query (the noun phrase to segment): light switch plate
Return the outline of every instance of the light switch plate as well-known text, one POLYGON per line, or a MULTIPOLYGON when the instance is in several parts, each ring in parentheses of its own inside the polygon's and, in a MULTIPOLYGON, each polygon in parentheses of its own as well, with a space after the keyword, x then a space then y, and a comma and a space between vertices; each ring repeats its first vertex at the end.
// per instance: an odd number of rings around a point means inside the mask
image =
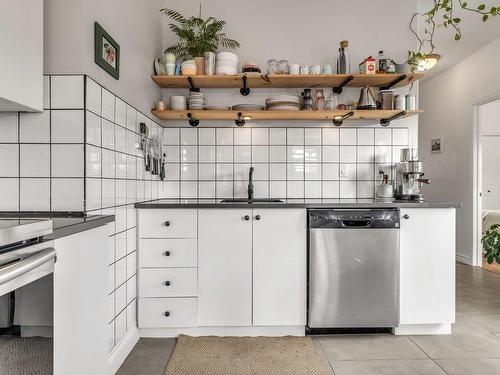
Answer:
POLYGON ((341 164, 339 170, 339 176, 342 177, 349 177, 349 175, 347 165, 343 164, 341 164))

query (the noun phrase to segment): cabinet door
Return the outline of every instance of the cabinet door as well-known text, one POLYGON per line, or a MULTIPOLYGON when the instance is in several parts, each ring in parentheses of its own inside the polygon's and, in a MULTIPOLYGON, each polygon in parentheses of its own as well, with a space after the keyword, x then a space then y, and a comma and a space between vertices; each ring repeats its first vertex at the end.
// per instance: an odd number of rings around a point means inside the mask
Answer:
POLYGON ((253 324, 258 326, 279 325, 305 325, 306 319, 306 211, 302 209, 260 209, 253 212, 254 219, 253 224, 253 324))
POLYGON ((251 210, 245 209, 203 209, 199 211, 198 262, 198 314, 200 326, 248 326, 252 324, 252 229, 251 210), (247 215, 249 220, 244 219, 247 215))
POLYGON ((426 324, 453 323, 455 319, 455 208, 438 209, 424 208, 422 209, 401 209, 400 257, 400 324, 426 324))

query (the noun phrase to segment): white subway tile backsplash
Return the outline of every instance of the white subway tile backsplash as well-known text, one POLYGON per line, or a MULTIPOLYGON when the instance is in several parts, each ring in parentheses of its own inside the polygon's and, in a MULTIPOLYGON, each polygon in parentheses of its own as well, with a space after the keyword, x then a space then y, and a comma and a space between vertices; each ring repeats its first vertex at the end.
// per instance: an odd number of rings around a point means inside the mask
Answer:
POLYGON ((216 184, 216 198, 229 198, 233 197, 233 184, 232 182, 224 181, 217 181, 216 184))
MULTIPOLYGON (((123 205, 127 203, 126 198, 126 181, 117 179, 116 181, 115 179, 115 201, 116 205, 123 205)), ((146 199, 152 199, 151 192, 151 183, 150 181, 146 181, 146 192, 148 192, 148 182, 149 184, 149 194, 146 194, 146 199)))
MULTIPOLYGON (((269 198, 269 185, 267 181, 255 181, 254 183, 254 187, 255 191, 254 192, 254 196, 257 198, 269 198)), ((245 190, 242 196, 243 197, 247 197, 247 185, 245 182, 245 190)))
POLYGON ((181 140, 181 145, 190 146, 197 146, 198 142, 197 131, 197 129, 191 128, 182 128, 180 132, 181 140))
POLYGON ((302 163, 290 163, 288 164, 287 165, 287 179, 290 180, 304 180, 304 164, 302 163))
MULTIPOLYGON (((9 211, 15 211, 19 210, 19 178, 0 178, 0 192, 1 190, 0 199, 0 206, 2 210, 9 211)), ((2 171, 5 159, 2 158, 2 163, 0 166, 0 171, 2 171)))
POLYGON ((287 191, 286 181, 271 181, 269 185, 270 185, 270 189, 269 194, 271 198, 283 198, 287 196, 286 189, 287 191))
POLYGON ((251 131, 251 144, 254 145, 268 145, 269 141, 269 129, 265 128, 252 128, 251 131))
POLYGON ((90 144, 101 147, 101 138, 102 134, 101 125, 101 118, 97 115, 89 111, 86 111, 86 122, 85 126, 86 136, 86 143, 90 144))
POLYGON ((304 145, 305 141, 304 129, 302 128, 288 128, 287 131, 287 144, 290 145, 304 145))
POLYGON ((392 133, 391 129, 389 128, 385 128, 383 129, 375 129, 375 144, 379 146, 382 146, 391 145, 392 133))
POLYGON ((374 180, 374 165, 372 164, 365 164, 359 163, 361 164, 357 164, 357 179, 360 180, 374 180))
POLYGON ((113 150, 115 149, 115 125, 111 122, 105 119, 102 119, 101 123, 102 129, 102 147, 104 147, 113 150))
POLYGON ((363 163, 371 163, 375 162, 375 150, 374 146, 358 146, 357 149, 357 161, 363 163))
POLYGON ((305 181, 305 196, 309 198, 321 198, 322 194, 322 185, 321 181, 305 181))
POLYGON ((181 179, 184 180, 196 181, 198 178, 198 164, 181 164, 181 179))
POLYGON ((127 104, 126 117, 126 126, 128 130, 135 132, 136 130, 137 112, 132 106, 128 105, 127 104))
POLYGON ((358 127, 357 132, 357 144, 358 146, 363 145, 374 145, 375 135, 375 129, 373 128, 359 129, 358 127))
POLYGON ((19 144, 0 144, 0 161, 1 159, 0 168, 0 177, 19 177, 19 144))
POLYGON ((322 158, 323 162, 339 162, 340 160, 340 151, 339 146, 331 146, 327 145, 322 147, 323 151, 323 155, 322 158))
POLYGON ((339 164, 323 164, 322 167, 322 176, 323 180, 339 180, 339 164))
POLYGON ((392 133, 393 145, 400 145, 407 146, 409 141, 409 133, 407 128, 394 128, 393 130, 392 128, 392 133))
POLYGON ((304 196, 304 182, 302 181, 287 181, 287 197, 290 198, 303 198, 304 196))
POLYGON ((127 178, 127 155, 122 153, 116 152, 115 153, 115 176, 116 178, 125 179, 127 178))
POLYGON ((46 144, 20 144, 20 168, 19 177, 50 177, 50 145, 46 144))
POLYGON ((216 131, 216 139, 217 145, 233 145, 233 129, 231 128, 217 128, 216 131))
POLYGON ((222 163, 232 163, 233 161, 233 146, 229 146, 225 145, 226 146, 217 146, 217 162, 222 163))
POLYGON ((88 210, 101 209, 101 179, 97 178, 87 178, 85 181, 85 209, 88 210))
MULTIPOLYGON (((215 128, 201 128, 199 129, 198 130, 198 144, 206 146, 211 145, 215 145, 215 128)), ((171 129, 165 129, 165 131, 169 130, 173 130, 171 129)))
POLYGON ((176 128, 165 128, 164 131, 163 144, 166 145, 179 145, 180 143, 180 130, 182 129, 176 128))
POLYGON ((107 90, 103 88, 102 91, 102 106, 101 113, 102 117, 112 122, 116 121, 115 120, 115 97, 112 93, 107 90))
MULTIPOLYGON (((50 111, 48 110, 40 113, 20 113, 19 124, 19 142, 24 143, 50 143, 50 111)), ((0 123, 0 128, 3 132, 3 128, 0 123)), ((17 120, 16 122, 16 135, 17 133, 17 120)), ((15 142, 17 142, 16 138, 15 142)))
POLYGON ((215 146, 198 146, 198 150, 199 154, 198 158, 200 163, 211 163, 215 162, 216 158, 215 146))
POLYGON ((374 198, 374 192, 375 186, 373 181, 358 181, 357 184, 357 198, 362 198, 360 199, 367 198, 374 198))
POLYGON ((321 164, 317 163, 319 164, 306 163, 304 166, 304 178, 306 181, 313 180, 321 180, 321 164))
POLYGON ((252 146, 252 162, 255 163, 268 163, 269 159, 269 150, 268 146, 252 146))
POLYGON ((51 110, 51 143, 84 143, 84 110, 51 110))
POLYGON ((322 184, 322 196, 323 198, 327 198, 338 199, 340 196, 340 185, 339 187, 340 182, 338 181, 323 181, 322 184))
POLYGON ((198 194, 200 198, 215 198, 215 181, 200 181, 198 185, 198 190, 199 188, 198 194))
POLYGON ((127 153, 128 150, 127 145, 127 135, 128 131, 124 128, 120 126, 115 126, 115 150, 123 153, 127 153))
POLYGON ((392 146, 375 146, 375 162, 378 163, 390 163, 391 161, 392 146))
POLYGON ((321 162, 322 158, 321 150, 321 146, 306 146, 304 150, 304 158, 306 163, 314 163, 321 162))
POLYGON ((84 203, 84 178, 54 178, 51 182, 51 211, 84 211, 83 203, 84 203))
POLYGON ((86 109, 93 112, 97 115, 101 115, 101 96, 102 98, 101 90, 101 86, 87 76, 86 81, 86 109))
POLYGON ((357 144, 356 135, 356 129, 354 128, 341 128, 340 130, 339 128, 340 134, 340 145, 342 146, 351 145, 355 145, 357 144))
MULTIPOLYGON (((257 164, 259 165, 254 165, 254 179, 257 181, 265 181, 269 180, 269 169, 267 164, 261 164, 263 165, 257 164)), ((248 180, 248 176, 246 176, 247 181, 248 180)), ((248 168, 247 170, 247 175, 248 173, 248 168)))
POLYGON ((115 205, 115 180, 113 179, 102 179, 102 207, 105 208, 114 207, 115 205))
POLYGON ((115 123, 123 127, 127 127, 127 105, 124 101, 117 97, 115 101, 115 123))
POLYGON ((44 76, 43 79, 43 109, 50 109, 50 77, 48 76, 44 76))
MULTIPOLYGON (((215 180, 215 165, 216 164, 213 163, 209 164, 200 164, 198 165, 199 175, 199 180, 203 181, 206 180, 215 180)), ((177 178, 170 178, 175 180, 177 178)))
POLYGON ((322 129, 322 139, 323 145, 328 145, 332 146, 339 145, 340 141, 339 129, 337 128, 326 128, 322 129))
POLYGON ((102 163, 102 177, 105 178, 115 178, 116 163, 115 159, 115 155, 114 151, 109 150, 105 149, 102 149, 101 153, 102 163))
POLYGON ((340 162, 343 163, 355 163, 357 159, 356 150, 356 146, 340 146, 340 162))
POLYGON ((273 180, 286 180, 287 172, 287 165, 283 163, 281 164, 270 164, 270 179, 273 180))
POLYGON ((63 76, 51 76, 50 89, 51 87, 51 109, 84 109, 84 75, 78 75, 73 76, 69 75, 65 75, 63 76))
POLYGON ((251 150, 251 146, 242 146, 236 145, 238 146, 234 146, 234 163, 250 163, 252 158, 251 150))
POLYGON ((181 146, 181 162, 190 163, 194 163, 198 162, 198 147, 196 146, 183 146, 185 145, 181 146))
POLYGON ((22 211, 50 211, 50 178, 20 178, 20 204, 19 209, 22 211))
POLYGON ((51 177, 84 177, 84 170, 85 166, 84 157, 84 149, 83 145, 77 144, 53 144, 51 152, 51 177))
POLYGON ((185 181, 181 182, 181 195, 186 198, 196 198, 198 195, 198 188, 197 190, 198 184, 195 182, 194 182, 185 181))
POLYGON ((356 181, 340 181, 339 185, 340 187, 340 198, 344 199, 355 198, 356 198, 356 185, 357 187, 356 181))
POLYGON ((238 128, 234 129, 234 145, 251 145, 251 129, 249 128, 238 128))
POLYGON ((287 158, 287 150, 286 146, 272 145, 273 146, 269 146, 269 160, 271 163, 282 162, 286 162, 287 158))
POLYGON ((290 163, 296 163, 303 162, 304 160, 304 146, 287 146, 287 162, 290 163))
POLYGON ((339 167, 339 179, 342 180, 356 180, 357 178, 357 164, 340 164, 339 167))
POLYGON ((311 145, 313 146, 322 144, 322 138, 321 129, 319 128, 312 128, 310 129, 305 129, 305 145, 311 145))
POLYGON ((12 112, 0 112, 0 143, 18 143, 18 118, 19 114, 12 112))
POLYGON ((164 152, 166 155, 166 162, 169 163, 176 163, 180 162, 180 147, 178 146, 164 146, 164 152))
POLYGON ((271 128, 269 129, 270 145, 286 145, 287 143, 287 138, 286 129, 284 128, 271 128))

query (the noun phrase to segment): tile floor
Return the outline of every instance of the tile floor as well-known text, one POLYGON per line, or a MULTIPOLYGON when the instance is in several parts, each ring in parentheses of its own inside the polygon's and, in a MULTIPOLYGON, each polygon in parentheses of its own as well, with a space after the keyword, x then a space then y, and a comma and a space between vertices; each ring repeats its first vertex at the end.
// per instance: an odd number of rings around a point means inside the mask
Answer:
MULTIPOLYGON (((325 366, 327 375, 356 375, 360 374, 389 375, 404 375, 408 374, 427 375, 487 375, 500 374, 500 276, 481 269, 457 264, 457 322, 453 328, 453 334, 449 336, 414 336, 368 335, 314 337, 314 343, 325 366)), ((164 367, 173 349, 174 339, 141 339, 119 370, 118 375, 143 374, 162 375, 164 367)))

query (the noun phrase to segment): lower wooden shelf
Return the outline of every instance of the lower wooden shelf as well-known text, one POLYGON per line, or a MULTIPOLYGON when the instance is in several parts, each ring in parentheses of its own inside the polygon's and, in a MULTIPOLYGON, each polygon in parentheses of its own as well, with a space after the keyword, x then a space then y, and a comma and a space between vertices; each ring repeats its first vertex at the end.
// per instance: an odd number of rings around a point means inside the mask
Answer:
MULTIPOLYGON (((346 115, 351 110, 339 110, 333 111, 329 110, 313 111, 287 111, 269 110, 253 111, 213 110, 152 110, 152 114, 162 120, 189 120, 189 113, 193 119, 200 120, 237 120, 240 112, 242 117, 247 117, 252 120, 332 120, 336 117, 346 115)), ((399 110, 353 110, 354 114, 347 120, 373 120, 388 119, 403 112, 399 110)), ((405 115, 400 117, 407 117, 423 112, 420 110, 406 111, 405 115)))

